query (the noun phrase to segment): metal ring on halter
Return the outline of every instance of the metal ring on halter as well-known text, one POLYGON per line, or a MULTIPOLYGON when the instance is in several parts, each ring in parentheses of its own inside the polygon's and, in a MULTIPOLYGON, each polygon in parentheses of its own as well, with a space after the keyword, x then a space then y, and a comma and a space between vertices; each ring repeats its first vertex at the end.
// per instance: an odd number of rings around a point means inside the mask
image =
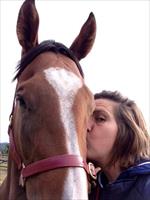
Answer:
MULTIPOLYGON (((25 179, 22 174, 21 172, 19 179, 19 185, 23 187, 25 186, 25 179)), ((22 169, 26 167, 25 166, 23 162, 22 165, 22 169)))
POLYGON ((95 180, 97 179, 96 171, 94 166, 93 163, 89 162, 88 164, 88 168, 90 176, 95 180))

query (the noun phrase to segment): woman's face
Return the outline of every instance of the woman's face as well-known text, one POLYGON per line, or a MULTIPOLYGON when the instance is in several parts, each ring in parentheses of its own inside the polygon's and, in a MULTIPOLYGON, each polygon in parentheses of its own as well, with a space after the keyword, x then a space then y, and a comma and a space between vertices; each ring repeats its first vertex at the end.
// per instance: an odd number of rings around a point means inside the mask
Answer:
POLYGON ((90 120, 89 121, 87 135, 87 144, 88 158, 89 160, 98 162, 101 166, 105 166, 108 162, 110 158, 110 156, 116 137, 118 129, 114 114, 115 107, 118 105, 114 102, 110 100, 104 99, 96 99, 95 102, 96 103, 96 107, 90 120))

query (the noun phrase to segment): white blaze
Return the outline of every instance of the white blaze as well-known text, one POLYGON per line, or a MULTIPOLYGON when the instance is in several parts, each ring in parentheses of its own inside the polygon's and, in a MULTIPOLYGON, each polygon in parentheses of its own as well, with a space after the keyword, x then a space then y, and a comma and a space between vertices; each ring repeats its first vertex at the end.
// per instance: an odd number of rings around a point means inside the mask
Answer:
MULTIPOLYGON (((56 92, 58 96, 58 98, 60 105, 60 114, 61 120, 65 130, 66 135, 66 139, 67 149, 69 154, 73 154, 80 155, 79 144, 78 146, 78 141, 75 124, 74 116, 72 111, 72 107, 74 102, 75 97, 78 91, 82 86, 83 84, 79 77, 70 71, 67 70, 63 68, 55 68, 51 67, 43 71, 45 72, 46 79, 56 92)), ((85 188, 87 187, 86 179, 86 175, 83 168, 69 168, 68 173, 67 179, 65 180, 64 191, 62 199, 70 199, 68 200, 75 199, 87 199, 87 192, 85 188)))

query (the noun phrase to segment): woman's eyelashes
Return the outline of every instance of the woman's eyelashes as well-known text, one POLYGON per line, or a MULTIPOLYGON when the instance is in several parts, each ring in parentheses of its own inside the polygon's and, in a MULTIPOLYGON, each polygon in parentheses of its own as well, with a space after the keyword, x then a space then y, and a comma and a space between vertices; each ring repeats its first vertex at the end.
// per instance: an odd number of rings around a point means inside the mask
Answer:
POLYGON ((96 116, 94 117, 95 121, 95 122, 100 123, 101 122, 105 122, 105 120, 106 120, 104 116, 96 116))
POLYGON ((94 121, 97 123, 105 122, 106 121, 106 117, 105 114, 99 111, 94 111, 93 116, 94 121))

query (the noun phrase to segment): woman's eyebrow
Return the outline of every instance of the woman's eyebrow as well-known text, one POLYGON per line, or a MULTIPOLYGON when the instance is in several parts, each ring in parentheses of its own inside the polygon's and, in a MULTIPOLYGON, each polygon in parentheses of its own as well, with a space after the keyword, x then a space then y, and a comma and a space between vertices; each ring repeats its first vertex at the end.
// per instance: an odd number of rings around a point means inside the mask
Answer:
POLYGON ((107 114, 107 111, 105 111, 101 109, 95 109, 93 113, 93 115, 98 114, 107 114))

